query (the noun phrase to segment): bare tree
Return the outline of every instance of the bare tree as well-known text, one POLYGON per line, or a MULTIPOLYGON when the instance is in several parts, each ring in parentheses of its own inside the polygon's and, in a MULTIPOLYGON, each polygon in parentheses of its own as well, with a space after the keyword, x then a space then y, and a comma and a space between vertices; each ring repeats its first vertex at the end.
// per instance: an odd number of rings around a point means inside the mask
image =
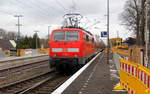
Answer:
POLYGON ((17 33, 14 31, 7 31, 4 29, 0 28, 0 39, 11 40, 16 40, 17 38, 17 33))
POLYGON ((0 29, 0 39, 3 39, 6 34, 6 30, 5 30, 1 28, 0 29))
POLYGON ((144 31, 145 27, 144 29, 145 25, 145 15, 144 17, 145 13, 145 5, 144 5, 146 0, 141 0, 141 3, 139 3, 139 0, 128 0, 125 5, 124 10, 121 15, 122 22, 127 28, 128 29, 131 31, 135 32, 136 35, 137 45, 144 45, 144 32, 145 30, 144 31))
POLYGON ((146 9, 145 4, 146 0, 141 0, 141 6, 140 10, 141 8, 140 13, 141 13, 140 18, 141 16, 140 23, 140 29, 139 36, 140 34, 140 39, 139 42, 140 40, 140 45, 144 46, 145 42, 145 24, 146 26, 145 19, 145 9, 146 11, 145 7, 146 9))

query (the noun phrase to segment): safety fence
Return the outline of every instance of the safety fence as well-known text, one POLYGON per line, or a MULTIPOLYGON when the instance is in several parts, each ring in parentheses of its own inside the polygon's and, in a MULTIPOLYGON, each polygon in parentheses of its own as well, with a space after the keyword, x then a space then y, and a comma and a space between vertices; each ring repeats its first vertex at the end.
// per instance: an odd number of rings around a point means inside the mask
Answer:
POLYGON ((49 48, 41 48, 39 49, 19 49, 15 50, 17 49, 9 50, 2 50, 4 51, 0 50, 0 58, 12 56, 22 56, 29 55, 42 54, 48 54, 49 52, 49 48))
POLYGON ((120 82, 123 87, 127 90, 129 94, 150 94, 150 71, 149 69, 145 67, 130 61, 129 60, 121 59, 120 62, 120 82))
POLYGON ((146 65, 148 64, 144 63, 145 61, 144 57, 145 59, 144 54, 144 49, 142 47, 134 46, 128 48, 128 50, 123 49, 119 49, 118 46, 117 47, 113 47, 111 50, 116 53, 124 57, 125 57, 129 58, 127 59, 137 64, 139 64, 143 66, 148 66, 146 65))
POLYGON ((41 49, 18 49, 17 52, 17 56, 28 55, 41 54, 48 54, 49 52, 49 48, 43 48, 41 49))
POLYGON ((38 49, 39 54, 40 53, 44 53, 43 54, 49 53, 49 48, 45 48, 41 49, 38 49))
POLYGON ((125 50, 119 49, 114 47, 114 48, 111 49, 112 51, 122 55, 129 56, 130 54, 129 50, 125 50))

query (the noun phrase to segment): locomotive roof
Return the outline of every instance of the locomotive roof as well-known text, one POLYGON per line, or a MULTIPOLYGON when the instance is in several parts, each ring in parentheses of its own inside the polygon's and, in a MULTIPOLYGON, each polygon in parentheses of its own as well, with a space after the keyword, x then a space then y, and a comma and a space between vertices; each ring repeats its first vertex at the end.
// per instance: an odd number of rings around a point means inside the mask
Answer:
POLYGON ((89 35, 93 36, 93 34, 91 32, 84 29, 80 27, 76 28, 70 27, 65 27, 67 28, 55 29, 57 30, 68 29, 81 30, 82 30, 89 34, 89 35))

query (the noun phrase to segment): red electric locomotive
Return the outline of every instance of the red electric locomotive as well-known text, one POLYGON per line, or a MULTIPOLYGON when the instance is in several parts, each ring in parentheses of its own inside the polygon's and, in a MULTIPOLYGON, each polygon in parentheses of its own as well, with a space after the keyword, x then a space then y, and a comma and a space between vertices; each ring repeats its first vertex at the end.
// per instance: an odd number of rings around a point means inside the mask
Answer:
POLYGON ((97 49, 95 46, 94 36, 89 32, 86 31, 82 29, 72 28, 65 28, 61 29, 57 29, 52 31, 50 38, 50 52, 49 56, 50 60, 50 65, 53 66, 61 65, 65 66, 84 65, 88 59, 94 55, 96 53, 97 49))
POLYGON ((97 46, 101 43, 98 41, 94 39, 97 37, 95 37, 89 32, 81 28, 78 24, 80 23, 79 20, 81 20, 82 16, 80 14, 76 13, 70 13, 72 14, 68 14, 64 15, 64 22, 63 26, 59 29, 53 30, 50 36, 50 52, 49 56, 50 66, 53 67, 53 66, 57 68, 58 67, 63 69, 67 67, 67 71, 69 67, 70 68, 73 69, 84 65, 88 59, 95 55, 97 51, 97 46))

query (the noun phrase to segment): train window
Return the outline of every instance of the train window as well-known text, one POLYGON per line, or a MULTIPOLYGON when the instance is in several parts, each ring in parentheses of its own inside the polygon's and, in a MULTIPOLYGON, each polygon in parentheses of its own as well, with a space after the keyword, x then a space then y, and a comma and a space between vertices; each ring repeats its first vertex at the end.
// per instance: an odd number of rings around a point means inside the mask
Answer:
POLYGON ((94 38, 92 38, 92 42, 94 43, 94 38))
POLYGON ((60 41, 65 40, 65 32, 63 31, 59 32, 54 32, 54 41, 60 41))
POLYGON ((79 32, 69 31, 68 33, 66 30, 66 41, 78 41, 78 37, 79 33, 78 35, 79 32))
POLYGON ((89 41, 90 40, 88 35, 86 35, 86 41, 89 41))
POLYGON ((92 42, 92 37, 89 37, 89 41, 92 42))

